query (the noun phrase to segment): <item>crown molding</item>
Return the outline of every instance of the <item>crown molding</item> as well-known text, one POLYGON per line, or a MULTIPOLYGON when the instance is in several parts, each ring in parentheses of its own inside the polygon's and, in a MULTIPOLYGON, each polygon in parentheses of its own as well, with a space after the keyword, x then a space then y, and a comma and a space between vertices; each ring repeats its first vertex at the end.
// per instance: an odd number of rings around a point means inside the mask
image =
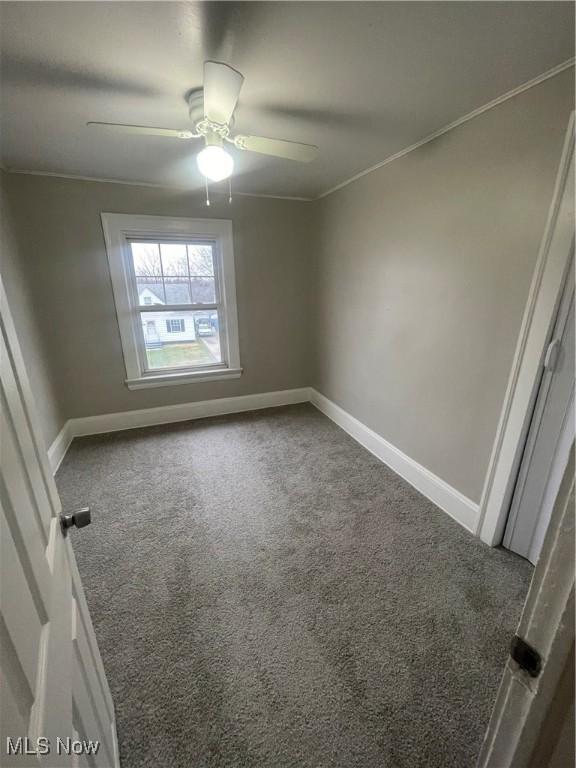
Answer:
POLYGON ((258 193, 238 192, 233 192, 233 196, 243 196, 261 198, 277 199, 286 200, 305 202, 312 202, 318 198, 299 196, 294 196, 278 195, 258 193))
MULTIPOLYGON (((196 190, 188 190, 184 187, 180 187, 149 182, 121 180, 122 179, 113 179, 62 173, 58 172, 33 170, 22 168, 16 168, 6 167, 6 172, 17 175, 27 175, 43 177, 58 178, 79 181, 84 181, 146 187, 156 188, 179 189, 186 191, 196 192, 196 190)), ((202 191, 198 188, 198 192, 202 191)))
POLYGON ((575 58, 571 58, 525 83, 509 91, 480 107, 468 113, 419 141, 392 155, 320 194, 317 199, 322 199, 367 175, 402 157, 459 126, 477 117, 487 111, 570 68, 574 66, 575 58))
MULTIPOLYGON (((204 190, 202 188, 192 189, 188 187, 177 185, 171 185, 149 182, 124 180, 62 173, 56 172, 4 167, 0 167, 0 169, 10 174, 21 175, 27 175, 72 180, 125 185, 130 186, 177 190, 188 193, 202 195, 204 190)), ((307 202, 312 202, 314 198, 307 197, 289 196, 243 192, 233 192, 234 196, 274 199, 307 202)))

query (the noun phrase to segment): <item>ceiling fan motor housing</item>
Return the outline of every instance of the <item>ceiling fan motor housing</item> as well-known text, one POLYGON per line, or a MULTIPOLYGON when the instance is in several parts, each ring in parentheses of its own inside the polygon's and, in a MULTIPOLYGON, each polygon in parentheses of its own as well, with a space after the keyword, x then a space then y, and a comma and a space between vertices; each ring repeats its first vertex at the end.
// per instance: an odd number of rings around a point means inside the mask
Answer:
POLYGON ((231 117, 228 125, 220 125, 212 122, 207 119, 204 113, 204 92, 203 88, 193 90, 188 97, 189 116, 194 128, 195 133, 208 137, 209 134, 214 133, 222 137, 227 136, 234 123, 234 116, 231 117))

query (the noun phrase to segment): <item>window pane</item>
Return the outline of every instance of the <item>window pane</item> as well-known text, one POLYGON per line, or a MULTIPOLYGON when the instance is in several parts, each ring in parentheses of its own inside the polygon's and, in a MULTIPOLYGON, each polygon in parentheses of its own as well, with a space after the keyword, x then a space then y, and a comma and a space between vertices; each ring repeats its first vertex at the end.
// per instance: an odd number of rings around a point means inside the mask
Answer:
POLYGON ((213 245, 197 245, 188 245, 188 256, 190 276, 214 276, 213 257, 213 245))
POLYGON ((189 368, 214 365, 222 362, 218 329, 218 314, 216 310, 204 311, 168 311, 141 312, 140 316, 146 349, 147 367, 150 371, 173 368, 189 368))
POLYGON ((191 277, 192 299, 192 303, 199 304, 207 304, 216 303, 214 279, 213 277, 191 277))
POLYGON ((190 303, 190 286, 188 278, 170 277, 165 277, 164 284, 166 300, 166 304, 186 304, 190 303))
POLYGON ((187 248, 185 244, 171 244, 160 244, 161 259, 162 263, 162 268, 164 276, 175 276, 188 277, 187 248))
POLYGON ((131 242, 131 248, 137 287, 139 306, 186 304, 216 304, 213 253, 213 244, 131 242))
POLYGON ((158 244, 154 243, 131 242, 131 249, 134 267, 134 272, 136 276, 153 277, 160 277, 162 273, 158 244))

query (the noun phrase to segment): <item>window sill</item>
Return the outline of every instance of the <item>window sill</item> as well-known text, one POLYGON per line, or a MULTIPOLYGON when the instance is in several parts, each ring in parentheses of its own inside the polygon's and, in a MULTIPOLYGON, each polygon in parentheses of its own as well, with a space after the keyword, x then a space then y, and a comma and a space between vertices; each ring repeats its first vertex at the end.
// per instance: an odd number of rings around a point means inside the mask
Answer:
POLYGON ((216 369, 200 371, 142 376, 138 378, 128 379, 125 382, 128 389, 135 390, 147 388, 168 386, 188 384, 196 382, 214 381, 218 380, 238 378, 242 375, 242 368, 237 368, 233 369, 228 368, 224 369, 216 369))

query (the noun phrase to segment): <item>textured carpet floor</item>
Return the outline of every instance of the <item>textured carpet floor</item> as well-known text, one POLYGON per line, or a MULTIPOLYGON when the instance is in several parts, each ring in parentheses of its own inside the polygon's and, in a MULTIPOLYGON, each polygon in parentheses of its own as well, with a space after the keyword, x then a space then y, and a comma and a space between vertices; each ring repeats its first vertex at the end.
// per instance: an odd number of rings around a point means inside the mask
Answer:
POLYGON ((308 404, 75 440, 57 477, 65 506, 91 505, 94 523, 72 538, 116 707, 123 768, 178 768, 250 766, 272 768, 464 768, 473 767, 531 574, 530 564, 507 552, 485 547, 308 404))

